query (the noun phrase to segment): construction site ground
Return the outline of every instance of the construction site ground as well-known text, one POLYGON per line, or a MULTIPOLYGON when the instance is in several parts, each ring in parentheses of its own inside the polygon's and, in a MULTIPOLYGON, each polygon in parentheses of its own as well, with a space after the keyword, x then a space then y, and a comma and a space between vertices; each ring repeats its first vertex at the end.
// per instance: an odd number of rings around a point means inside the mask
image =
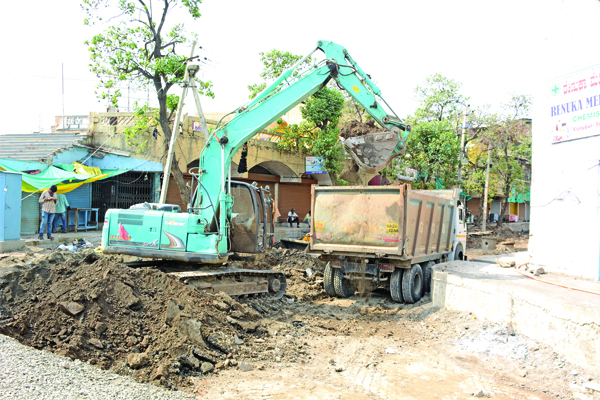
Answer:
MULTIPOLYGON (((53 251, 58 243, 43 242, 30 244, 19 252, 0 254, 0 332, 35 348, 77 360, 133 378, 141 385, 150 384, 164 389, 164 399, 181 390, 199 398, 230 399, 462 399, 474 397, 501 399, 600 399, 590 388, 598 378, 593 370, 570 363, 564 355, 542 341, 525 336, 511 325, 493 322, 470 310, 467 303, 460 312, 435 306, 431 295, 427 295, 416 304, 395 304, 383 290, 347 299, 329 298, 322 289, 323 264, 301 252, 283 249, 273 250, 265 260, 254 263, 232 263, 233 267, 268 268, 285 272, 288 282, 287 296, 280 300, 258 299, 232 299, 227 296, 198 293, 163 273, 149 268, 130 268, 123 265, 119 257, 106 257, 89 249, 79 253, 53 251)), ((77 234, 98 246, 100 235, 77 234)), ((525 240, 521 234, 514 239, 525 240)))

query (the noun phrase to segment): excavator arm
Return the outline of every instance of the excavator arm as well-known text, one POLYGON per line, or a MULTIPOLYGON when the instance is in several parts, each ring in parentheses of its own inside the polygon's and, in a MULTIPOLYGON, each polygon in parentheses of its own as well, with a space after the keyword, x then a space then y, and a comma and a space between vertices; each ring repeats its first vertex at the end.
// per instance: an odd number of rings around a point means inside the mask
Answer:
POLYGON ((411 128, 398 117, 388 115, 380 103, 386 103, 381 96, 381 91, 350 56, 344 47, 329 41, 319 41, 315 50, 285 72, 274 82, 249 103, 237 109, 234 116, 230 121, 216 129, 202 150, 199 161, 198 191, 192 211, 201 214, 204 221, 219 221, 212 225, 217 227, 216 249, 218 253, 228 253, 226 235, 230 215, 226 212, 220 212, 216 210, 230 210, 233 203, 228 184, 231 174, 230 167, 233 157, 245 142, 301 102, 324 87, 332 79, 348 92, 387 132, 348 139, 342 143, 345 149, 355 160, 361 169, 367 172, 374 173, 384 168, 390 160, 404 153, 405 144, 411 128), (317 50, 325 52, 325 59, 314 66, 293 76, 294 71, 299 70, 304 62, 317 50))

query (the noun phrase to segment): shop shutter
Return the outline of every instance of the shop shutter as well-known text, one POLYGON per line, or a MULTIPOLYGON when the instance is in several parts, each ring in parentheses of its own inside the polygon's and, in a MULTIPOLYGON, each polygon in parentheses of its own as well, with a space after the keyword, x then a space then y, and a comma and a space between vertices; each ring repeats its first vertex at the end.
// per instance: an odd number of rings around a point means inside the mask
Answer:
POLYGON ((35 234, 39 231, 40 217, 41 210, 39 201, 40 193, 33 193, 21 192, 21 202, 21 234, 35 234))
POLYGON ((296 213, 302 222, 305 215, 310 211, 311 199, 311 185, 304 185, 289 183, 280 183, 278 197, 279 198, 278 205, 279 212, 281 213, 281 220, 285 221, 291 208, 295 208, 296 213))
POLYGON ((65 194, 68 202, 71 208, 91 208, 91 184, 88 183, 83 185, 72 191, 65 194))
MULTIPOLYGON (((70 207, 73 208, 91 208, 91 184, 87 183, 65 194, 70 207)), ((74 227, 75 214, 72 210, 69 214, 69 225, 74 227)))

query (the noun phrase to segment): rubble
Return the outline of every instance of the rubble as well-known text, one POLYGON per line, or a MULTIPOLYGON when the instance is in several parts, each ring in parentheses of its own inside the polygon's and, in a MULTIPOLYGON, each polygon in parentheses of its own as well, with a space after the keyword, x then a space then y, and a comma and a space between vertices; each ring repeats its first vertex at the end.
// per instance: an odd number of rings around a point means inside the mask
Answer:
MULTIPOLYGON (((31 262, 23 263, 16 259, 10 260, 11 268, 3 268, 0 277, 0 333, 14 337, 24 344, 47 350, 124 374, 131 374, 137 381, 164 385, 168 387, 182 385, 186 376, 199 376, 213 372, 217 363, 220 368, 236 367, 239 363, 236 359, 256 359, 259 348, 267 345, 263 315, 247 304, 243 304, 222 293, 215 295, 196 291, 159 270, 148 268, 133 269, 119 262, 120 258, 98 254, 91 250, 79 252, 55 252, 31 262), (243 340, 250 335, 259 341, 243 340)), ((320 269, 319 262, 301 254, 282 260, 287 253, 276 251, 267 257, 266 264, 252 266, 259 268, 276 264, 289 275, 291 283, 308 267, 316 271, 320 269)), ((278 310, 276 305, 262 307, 257 303, 256 308, 265 312, 278 310)), ((315 284, 305 277, 297 279, 308 285, 315 284)))

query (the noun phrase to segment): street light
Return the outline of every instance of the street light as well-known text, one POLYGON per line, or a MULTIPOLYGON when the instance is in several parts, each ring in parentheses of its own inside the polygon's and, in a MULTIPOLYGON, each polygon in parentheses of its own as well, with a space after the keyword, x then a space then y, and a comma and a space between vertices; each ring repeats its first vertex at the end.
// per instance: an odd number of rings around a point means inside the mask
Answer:
POLYGON ((465 146, 465 140, 466 120, 467 114, 470 107, 469 103, 468 105, 466 105, 463 111, 463 122, 462 127, 461 142, 459 158, 459 162, 458 179, 459 185, 462 178, 462 165, 464 156, 465 146))

